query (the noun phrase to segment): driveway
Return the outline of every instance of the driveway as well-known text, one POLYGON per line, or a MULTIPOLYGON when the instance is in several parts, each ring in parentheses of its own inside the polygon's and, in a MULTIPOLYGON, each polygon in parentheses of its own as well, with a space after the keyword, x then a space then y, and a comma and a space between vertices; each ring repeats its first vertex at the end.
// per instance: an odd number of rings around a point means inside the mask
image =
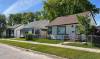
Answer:
POLYGON ((29 52, 23 51, 20 49, 15 48, 7 45, 0 44, 0 59, 54 59, 54 58, 49 56, 40 54, 35 52, 29 52))

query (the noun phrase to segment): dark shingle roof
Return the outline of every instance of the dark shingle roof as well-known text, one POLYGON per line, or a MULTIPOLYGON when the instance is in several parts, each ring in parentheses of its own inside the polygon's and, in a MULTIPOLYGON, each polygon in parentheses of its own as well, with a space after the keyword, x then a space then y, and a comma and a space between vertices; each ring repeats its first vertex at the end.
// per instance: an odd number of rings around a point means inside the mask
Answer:
POLYGON ((26 28, 35 28, 46 29, 46 27, 49 23, 49 21, 47 20, 41 20, 39 21, 35 21, 28 24, 23 27, 26 28))
POLYGON ((84 16, 89 16, 87 15, 91 12, 83 12, 85 13, 81 13, 72 15, 59 17, 52 21, 48 26, 61 25, 69 24, 78 23, 77 19, 77 15, 84 16))

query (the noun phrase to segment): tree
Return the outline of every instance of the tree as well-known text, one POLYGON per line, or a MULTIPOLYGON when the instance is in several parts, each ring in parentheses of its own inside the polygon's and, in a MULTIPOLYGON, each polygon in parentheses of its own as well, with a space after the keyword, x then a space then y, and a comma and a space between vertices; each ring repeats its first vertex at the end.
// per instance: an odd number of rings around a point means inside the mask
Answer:
POLYGON ((18 13, 19 14, 10 14, 8 22, 9 23, 7 24, 12 26, 16 24, 21 24, 22 22, 22 17, 21 19, 22 15, 23 14, 18 13))
POLYGON ((86 43, 88 41, 93 42, 93 39, 88 40, 89 37, 94 38, 91 36, 87 36, 90 35, 95 35, 96 27, 92 25, 91 24, 91 18, 90 20, 88 16, 77 16, 78 20, 78 24, 77 29, 79 34, 80 32, 81 36, 83 33, 86 37, 86 43))
POLYGON ((29 23, 30 22, 34 21, 35 16, 34 13, 30 12, 26 13, 23 13, 22 16, 22 23, 25 24, 29 23))
POLYGON ((2 37, 2 34, 5 29, 6 29, 6 19, 5 15, 0 15, 0 37, 2 37))
POLYGON ((87 35, 91 33, 92 26, 91 25, 91 21, 90 20, 92 19, 90 19, 86 16, 87 17, 83 16, 77 16, 78 20, 78 30, 80 34, 83 34, 87 35))
POLYGON ((48 0, 44 2, 44 11, 47 16, 48 19, 52 20, 57 17, 64 16, 68 15, 75 14, 87 11, 90 11, 94 14, 99 12, 99 8, 96 8, 96 6, 92 4, 89 0, 48 0))
POLYGON ((12 25, 11 26, 13 25, 20 24, 26 24, 30 22, 34 21, 35 16, 34 13, 30 12, 26 13, 20 13, 14 14, 10 14, 8 22, 8 25, 12 25))

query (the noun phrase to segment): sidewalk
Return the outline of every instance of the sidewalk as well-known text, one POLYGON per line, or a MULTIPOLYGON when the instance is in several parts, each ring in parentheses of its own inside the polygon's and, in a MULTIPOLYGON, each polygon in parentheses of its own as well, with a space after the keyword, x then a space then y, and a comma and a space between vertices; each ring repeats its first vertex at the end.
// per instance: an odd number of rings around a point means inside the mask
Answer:
POLYGON ((7 39, 3 39, 1 40, 6 40, 13 41, 22 42, 34 44, 38 44, 51 46, 64 48, 68 48, 78 50, 86 51, 91 52, 100 53, 100 49, 87 48, 79 47, 71 46, 58 44, 54 44, 44 43, 35 42, 29 41, 25 41, 13 40, 7 39))

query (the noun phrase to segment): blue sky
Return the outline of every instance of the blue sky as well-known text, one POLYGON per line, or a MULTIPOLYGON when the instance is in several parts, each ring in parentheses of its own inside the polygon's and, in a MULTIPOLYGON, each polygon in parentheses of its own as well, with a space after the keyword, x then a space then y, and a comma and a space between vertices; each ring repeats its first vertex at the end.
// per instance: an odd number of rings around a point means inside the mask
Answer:
MULTIPOLYGON (((42 1, 44 0, 0 0, 0 13, 6 14, 7 15, 13 13, 26 12, 35 12, 41 10, 43 7, 43 5, 42 1)), ((96 7, 100 8, 100 0, 90 0, 92 3, 96 5, 96 7)), ((98 14, 97 16, 96 14, 96 18, 95 16, 96 21, 98 24, 99 26, 100 24, 100 14, 98 14)))

